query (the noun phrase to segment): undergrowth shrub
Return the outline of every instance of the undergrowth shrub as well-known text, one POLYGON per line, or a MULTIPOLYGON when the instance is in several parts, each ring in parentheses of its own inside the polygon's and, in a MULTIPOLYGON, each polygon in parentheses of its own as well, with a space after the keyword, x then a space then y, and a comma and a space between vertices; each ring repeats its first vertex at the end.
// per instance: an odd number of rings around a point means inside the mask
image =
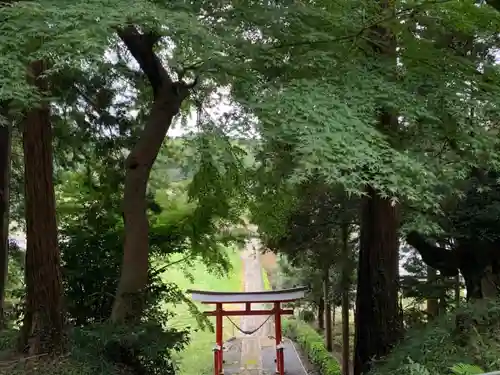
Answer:
POLYGON ((442 316, 429 323, 423 328, 410 330, 405 338, 386 358, 375 363, 370 375, 390 375, 394 374, 403 375, 441 375, 456 374, 462 369, 464 374, 471 375, 469 369, 481 369, 485 372, 500 370, 500 302, 484 300, 473 304, 466 305, 459 309, 455 313, 442 316))
MULTIPOLYGON (((94 175, 79 171, 69 173, 58 190, 60 205, 58 203, 59 233, 66 315, 68 326, 69 354, 59 358, 32 360, 15 360, 13 352, 0 348, 0 373, 13 374, 35 373, 42 375, 109 375, 120 374, 143 375, 172 375, 176 373, 177 367, 171 355, 180 351, 189 343, 189 331, 169 328, 170 314, 163 308, 167 304, 187 303, 190 311, 198 320, 200 328, 209 326, 210 322, 174 283, 165 282, 161 276, 169 266, 168 259, 172 254, 183 254, 186 259, 198 257, 211 264, 213 269, 226 270, 229 266, 228 260, 220 245, 236 238, 232 233, 221 234, 211 218, 198 215, 196 205, 189 202, 186 191, 171 196, 165 192, 161 206, 155 201, 153 192, 147 197, 150 217, 149 249, 152 264, 159 267, 150 269, 148 284, 139 297, 145 297, 145 311, 139 322, 133 326, 116 326, 108 323, 120 275, 123 256, 124 227, 121 209, 121 195, 124 170, 104 166, 102 171, 95 170, 95 175, 103 176, 104 180, 96 179, 94 175), (11 359, 2 363, 2 355, 11 359)), ((17 327, 15 323, 22 320, 24 288, 22 284, 22 263, 15 274, 17 279, 10 283, 18 291, 17 304, 21 307, 12 319, 11 329, 17 327)), ((12 349, 17 345, 6 333, 0 335, 0 345, 12 349)), ((10 334, 16 337, 18 333, 13 329, 10 334)))
POLYGON ((312 311, 308 309, 301 309, 299 312, 299 318, 305 322, 307 323, 311 323, 315 321, 316 317, 315 313, 312 311))
MULTIPOLYGON (((78 184, 81 193, 59 205, 61 250, 64 293, 68 326, 69 354, 59 358, 32 360, 16 360, 11 349, 17 347, 11 336, 18 336, 15 330, 10 331, 10 336, 5 332, 0 339, 6 361, 0 361, 0 373, 17 374, 35 373, 42 375, 97 375, 127 374, 134 375, 174 375, 177 367, 172 355, 186 347, 189 338, 188 331, 169 328, 170 315, 164 308, 165 303, 178 303, 186 301, 192 310, 196 309, 175 284, 164 282, 161 276, 165 269, 151 267, 147 288, 141 295, 145 295, 145 310, 140 322, 135 325, 119 326, 108 323, 121 269, 123 254, 123 223, 119 209, 120 196, 116 191, 108 194, 91 189, 86 192, 86 183, 78 184)), ((154 222, 151 227, 150 252, 154 258, 164 259, 173 253, 189 251, 189 244, 186 240, 189 229, 183 220, 193 209, 183 206, 172 220, 157 220, 161 212, 158 208, 153 215, 154 222)), ((11 284, 21 292, 17 302, 22 307, 24 289, 21 281, 11 284)), ((22 319, 22 309, 18 309, 18 314, 11 320, 15 323, 22 319)))
POLYGON ((295 319, 286 319, 283 324, 284 330, 284 334, 299 343, 299 344, 308 356, 311 361, 317 368, 321 375, 341 375, 341 368, 338 362, 326 348, 322 336, 315 331, 308 323, 295 319))
MULTIPOLYGON (((16 359, 15 357, 0 359, 0 374, 19 375, 112 375, 174 375, 176 371, 176 365, 171 356, 175 352, 182 350, 189 340, 186 331, 166 330, 156 322, 144 322, 136 326, 117 326, 110 324, 99 324, 82 327, 75 327, 69 331, 68 336, 70 352, 62 356, 51 358, 16 359)), ((0 350, 15 347, 18 332, 14 329, 0 333, 0 350)))

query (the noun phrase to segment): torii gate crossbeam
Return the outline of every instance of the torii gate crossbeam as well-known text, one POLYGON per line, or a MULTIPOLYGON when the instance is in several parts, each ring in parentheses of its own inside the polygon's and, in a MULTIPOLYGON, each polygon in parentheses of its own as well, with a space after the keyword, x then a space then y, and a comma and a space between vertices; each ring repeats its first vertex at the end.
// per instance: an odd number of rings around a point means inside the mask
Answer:
POLYGON ((206 316, 216 316, 216 344, 214 350, 214 375, 223 375, 223 316, 268 316, 273 315, 275 320, 276 367, 276 374, 284 375, 284 358, 282 336, 281 315, 293 315, 293 309, 283 309, 281 304, 298 300, 304 298, 308 290, 308 287, 297 287, 295 288, 272 291, 250 292, 217 292, 209 291, 189 290, 186 292, 191 294, 193 300, 206 304, 211 304, 215 305, 215 310, 203 312, 206 316), (245 310, 224 310, 223 304, 245 304, 245 310), (264 304, 272 304, 273 308, 268 309, 251 310, 251 305, 255 303, 264 304))

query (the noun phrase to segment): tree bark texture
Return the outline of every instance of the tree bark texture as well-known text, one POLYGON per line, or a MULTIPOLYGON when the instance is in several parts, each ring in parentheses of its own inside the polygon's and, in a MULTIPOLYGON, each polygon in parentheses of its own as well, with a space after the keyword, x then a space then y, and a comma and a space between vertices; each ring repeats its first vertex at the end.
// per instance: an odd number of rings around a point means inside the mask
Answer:
POLYGON ((323 297, 322 296, 319 300, 317 312, 317 316, 318 328, 319 330, 324 331, 325 327, 324 312, 325 314, 325 301, 323 297))
POLYGON ((350 268, 348 265, 350 254, 348 240, 348 225, 344 224, 342 227, 342 257, 343 261, 342 268, 342 290, 341 303, 342 325, 342 375, 349 375, 350 369, 350 355, 349 318, 349 299, 350 279, 349 274, 350 268))
POLYGON ((131 151, 125 163, 126 171, 123 205, 123 212, 125 228, 124 253, 121 274, 111 316, 113 322, 136 322, 141 317, 144 307, 145 290, 148 283, 149 255, 149 223, 147 213, 146 195, 148 182, 151 170, 172 121, 179 111, 181 103, 189 94, 190 86, 181 81, 173 82, 153 49, 155 38, 142 34, 133 26, 129 26, 117 33, 136 60, 149 81, 153 90, 154 97, 149 116, 137 143, 131 151))
MULTIPOLYGON (((402 336, 402 316, 398 302, 399 280, 399 241, 398 237, 399 221, 398 205, 393 205, 390 200, 382 198, 379 192, 369 185, 362 205, 358 275, 358 283, 356 301, 354 369, 354 375, 360 375, 368 372, 371 367, 371 361, 387 355, 402 336)), ((369 43, 373 53, 373 57, 385 64, 392 64, 395 68, 397 64, 397 42, 392 30, 383 25, 378 25, 371 28, 371 39, 369 43)), ((397 135, 399 127, 397 115, 387 108, 385 103, 381 101, 378 123, 378 130, 387 135, 389 140, 398 139, 397 135)), ((395 13, 393 0, 375 0, 381 11, 395 13)), ((386 78, 397 80, 397 74, 386 78)), ((393 147, 398 148, 399 144, 395 143, 393 147)))
POLYGON ((135 320, 139 318, 142 312, 144 292, 148 282, 149 256, 149 222, 147 214, 147 205, 146 198, 147 188, 150 172, 176 111, 172 107, 173 103, 169 103, 167 95, 155 100, 147 122, 138 142, 129 155, 126 161, 126 171, 123 207, 125 226, 124 255, 118 289, 112 311, 112 320, 117 322, 135 320))
MULTIPOLYGON (((38 107, 31 109, 26 115, 22 125, 23 129, 23 139, 25 174, 25 205, 27 242, 25 274, 26 288, 26 307, 23 328, 23 349, 33 355, 44 353, 56 353, 63 349, 64 327, 64 315, 62 309, 62 298, 63 294, 60 267, 60 256, 57 240, 57 230, 53 173, 52 134, 49 103, 44 100, 38 107)), ((35 61, 29 68, 28 80, 41 92, 47 92, 47 82, 41 76, 45 70, 45 65, 43 61, 35 61)))
POLYGON ((349 324, 349 299, 348 292, 344 291, 342 293, 342 304, 341 308, 342 320, 342 375, 349 375, 350 363, 350 340, 349 333, 350 329, 349 324))
POLYGON ((8 261, 9 243, 8 239, 9 231, 9 190, 11 161, 11 136, 10 125, 8 121, 7 106, 2 103, 0 109, 0 114, 3 123, 0 123, 0 327, 4 327, 5 297, 5 290, 7 281, 8 269, 8 261))
POLYGON ((398 208, 388 200, 381 198, 373 188, 367 188, 367 195, 363 203, 361 227, 355 324, 356 328, 355 341, 354 370, 355 375, 363 374, 369 371, 372 359, 380 358, 388 354, 391 349, 401 337, 402 318, 398 303, 399 251, 399 243, 397 231, 399 224, 398 208))
POLYGON ((325 345, 327 350, 331 352, 333 349, 332 314, 332 305, 329 296, 329 271, 327 267, 324 272, 323 289, 325 304, 325 345))

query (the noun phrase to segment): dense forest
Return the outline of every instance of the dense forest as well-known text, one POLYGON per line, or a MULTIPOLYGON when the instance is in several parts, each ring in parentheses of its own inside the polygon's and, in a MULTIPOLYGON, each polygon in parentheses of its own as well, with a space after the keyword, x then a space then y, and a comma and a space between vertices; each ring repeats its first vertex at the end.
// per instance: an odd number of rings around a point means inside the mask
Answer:
MULTIPOLYGON (((264 252, 276 254, 277 263, 265 269, 273 289, 306 284, 310 289, 307 299, 296 304, 296 318, 320 336, 330 357, 342 363, 336 370, 317 369, 322 375, 401 374, 405 375, 476 374, 500 369, 500 138, 500 0, 489 0, 185 1, 120 0, 72 2, 49 0, 0 2, 0 374, 103 374, 108 375, 201 374, 185 370, 179 359, 193 343, 196 333, 213 327, 174 277, 180 269, 190 281, 198 264, 218 277, 238 273, 231 249, 240 249, 250 237, 258 237, 264 252), (197 326, 174 325, 177 305, 186 306, 197 326)), ((206 364, 204 373, 214 373, 206 364)))

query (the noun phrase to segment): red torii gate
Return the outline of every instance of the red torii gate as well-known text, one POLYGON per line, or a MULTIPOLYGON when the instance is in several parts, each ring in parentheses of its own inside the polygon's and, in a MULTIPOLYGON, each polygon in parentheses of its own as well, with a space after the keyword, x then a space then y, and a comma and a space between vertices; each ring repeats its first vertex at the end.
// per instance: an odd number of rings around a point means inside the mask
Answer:
POLYGON ((282 336, 281 315, 293 315, 293 309, 283 309, 280 303, 295 301, 305 297, 308 287, 297 287, 295 288, 272 291, 250 292, 217 292, 209 291, 189 290, 186 292, 191 294, 193 300, 206 304, 215 304, 215 310, 204 312, 205 316, 216 316, 216 325, 215 329, 216 337, 216 345, 214 349, 214 375, 219 375, 223 374, 223 316, 270 316, 274 315, 275 321, 276 365, 276 374, 284 375, 284 358, 282 336), (223 310, 223 304, 245 304, 245 310, 223 310), (251 310, 251 303, 269 304, 273 303, 273 308, 267 309, 251 310))

